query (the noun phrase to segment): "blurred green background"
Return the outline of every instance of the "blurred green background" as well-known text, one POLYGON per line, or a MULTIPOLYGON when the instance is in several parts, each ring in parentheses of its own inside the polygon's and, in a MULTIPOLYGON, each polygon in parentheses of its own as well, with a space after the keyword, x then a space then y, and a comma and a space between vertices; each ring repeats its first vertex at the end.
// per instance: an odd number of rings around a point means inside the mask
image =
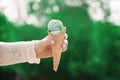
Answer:
MULTIPOLYGON (((34 40, 39 40, 43 38, 47 35, 47 24, 49 20, 53 19, 57 19, 61 20, 66 27, 67 28, 68 40, 69 43, 68 50, 62 54, 61 62, 59 66, 58 72, 54 72, 52 68, 53 67, 52 62, 52 58, 42 59, 40 64, 39 65, 35 64, 31 64, 25 63, 12 65, 8 66, 0 67, 0 80, 120 80, 120 30, 120 26, 113 23, 108 20, 108 19, 112 13, 110 10, 109 2, 107 3, 106 3, 102 0, 98 0, 96 1, 104 14, 102 20, 96 20, 91 17, 89 10, 88 10, 91 6, 87 3, 92 0, 29 0, 27 4, 27 15, 33 15, 35 16, 36 22, 38 21, 38 23, 34 24, 35 23, 30 22, 31 20, 27 20, 22 17, 22 11, 19 15, 19 18, 14 21, 10 20, 4 12, 4 11, 5 10, 0 8, 0 41, 9 42, 27 41, 34 40)), ((8 15, 14 16, 13 12, 10 12, 12 13, 8 15)), ((96 14, 98 18, 100 16, 96 14)), ((21 8, 19 7, 19 5, 17 9, 21 8)), ((19 1, 21 0, 17 0, 15 1, 19 1)), ((96 4, 92 4, 93 6, 96 4)), ((34 21, 35 21, 34 19, 31 19, 34 21)), ((24 8, 21 9, 24 10, 24 8)))

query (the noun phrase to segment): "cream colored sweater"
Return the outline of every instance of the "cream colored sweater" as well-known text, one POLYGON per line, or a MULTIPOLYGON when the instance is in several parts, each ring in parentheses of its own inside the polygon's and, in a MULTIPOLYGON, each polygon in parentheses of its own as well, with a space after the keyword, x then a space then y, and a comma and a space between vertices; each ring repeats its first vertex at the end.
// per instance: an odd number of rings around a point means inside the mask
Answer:
POLYGON ((25 41, 21 42, 14 42, 12 43, 0 42, 0 66, 13 65, 11 64, 24 63, 26 62, 31 63, 35 63, 39 64, 40 63, 40 59, 36 58, 36 55, 34 47, 34 42, 36 41, 29 41, 23 42, 25 41))

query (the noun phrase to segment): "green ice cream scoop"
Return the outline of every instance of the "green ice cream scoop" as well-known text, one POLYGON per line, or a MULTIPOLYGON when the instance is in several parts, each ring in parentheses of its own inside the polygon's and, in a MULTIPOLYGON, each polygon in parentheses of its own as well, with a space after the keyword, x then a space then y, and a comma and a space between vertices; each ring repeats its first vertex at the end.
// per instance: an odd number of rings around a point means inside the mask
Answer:
POLYGON ((63 28, 63 24, 60 20, 52 19, 54 20, 50 20, 48 24, 48 31, 54 35, 58 35, 59 33, 59 31, 60 33, 63 28))

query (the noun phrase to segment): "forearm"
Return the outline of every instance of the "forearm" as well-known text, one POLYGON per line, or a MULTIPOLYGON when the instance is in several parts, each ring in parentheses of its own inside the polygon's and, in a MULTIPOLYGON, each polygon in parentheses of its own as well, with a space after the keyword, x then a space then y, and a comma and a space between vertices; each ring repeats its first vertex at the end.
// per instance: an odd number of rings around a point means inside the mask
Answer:
POLYGON ((0 66, 9 65, 19 63, 29 62, 30 63, 39 63, 40 61, 40 59, 36 58, 36 55, 34 47, 34 42, 32 41, 26 42, 28 41, 24 42, 20 42, 8 43, 0 42, 0 66))

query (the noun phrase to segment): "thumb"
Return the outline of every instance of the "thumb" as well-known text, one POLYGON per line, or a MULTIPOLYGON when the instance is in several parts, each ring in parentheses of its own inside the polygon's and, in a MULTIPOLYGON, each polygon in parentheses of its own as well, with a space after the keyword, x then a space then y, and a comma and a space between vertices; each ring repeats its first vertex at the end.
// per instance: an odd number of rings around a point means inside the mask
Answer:
POLYGON ((49 38, 44 38, 43 40, 46 45, 52 45, 56 42, 55 41, 49 38))

